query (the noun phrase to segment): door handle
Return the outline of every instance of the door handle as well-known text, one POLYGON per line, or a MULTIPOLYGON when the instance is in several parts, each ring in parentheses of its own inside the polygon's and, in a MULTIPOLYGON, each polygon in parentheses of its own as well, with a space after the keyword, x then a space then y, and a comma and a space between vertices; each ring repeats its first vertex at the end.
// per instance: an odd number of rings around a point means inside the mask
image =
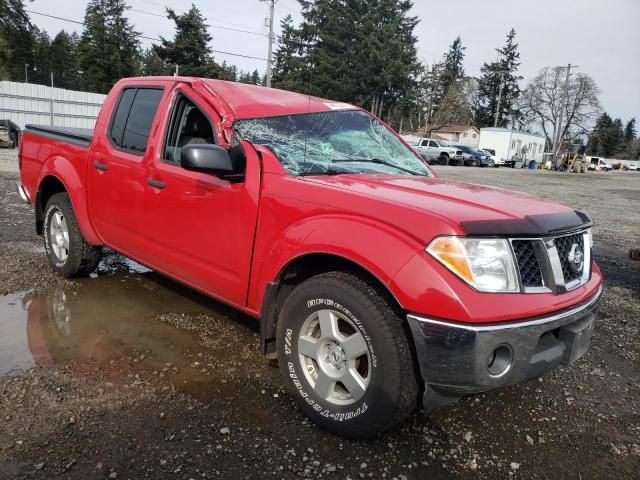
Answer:
POLYGON ((159 181, 152 178, 147 178, 147 183, 151 186, 160 189, 164 189, 166 186, 165 182, 159 181))
POLYGON ((94 168, 99 169, 97 170, 105 171, 108 169, 108 165, 97 161, 94 161, 93 164, 94 168))

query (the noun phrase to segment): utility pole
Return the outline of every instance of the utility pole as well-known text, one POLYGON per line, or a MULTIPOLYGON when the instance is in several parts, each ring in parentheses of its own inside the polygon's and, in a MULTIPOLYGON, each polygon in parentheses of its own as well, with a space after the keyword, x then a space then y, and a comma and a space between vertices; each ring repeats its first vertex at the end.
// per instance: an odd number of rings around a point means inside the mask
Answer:
POLYGON ((562 125, 564 113, 568 99, 568 89, 569 85, 570 73, 572 68, 578 68, 578 66, 569 63, 566 67, 559 67, 562 68, 566 68, 566 74, 561 103, 559 115, 558 120, 556 127, 556 131, 554 137, 554 148, 553 150, 557 158, 557 156, 561 147, 562 137, 562 125))
POLYGON ((494 127, 497 127, 500 110, 502 93, 503 91, 504 81, 504 77, 505 71, 500 71, 500 83, 498 96, 497 101, 497 105, 494 120, 494 127))
POLYGON ((24 65, 25 77, 25 83, 28 83, 28 70, 29 64, 25 63, 24 65))
POLYGON ((272 55, 274 35, 273 30, 275 0, 260 0, 263 1, 267 1, 269 4, 269 16, 267 20, 268 24, 268 51, 267 60, 266 83, 266 87, 271 87, 272 71, 272 55))

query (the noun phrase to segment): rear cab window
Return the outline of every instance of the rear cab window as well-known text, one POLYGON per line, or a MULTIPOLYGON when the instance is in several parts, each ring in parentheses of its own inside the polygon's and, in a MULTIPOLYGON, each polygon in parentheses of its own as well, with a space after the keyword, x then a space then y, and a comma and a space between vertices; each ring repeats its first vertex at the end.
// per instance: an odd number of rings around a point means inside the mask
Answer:
POLYGON ((162 88, 133 87, 123 89, 117 107, 113 113, 108 135, 111 143, 116 148, 138 155, 143 155, 146 151, 149 133, 164 91, 162 88))

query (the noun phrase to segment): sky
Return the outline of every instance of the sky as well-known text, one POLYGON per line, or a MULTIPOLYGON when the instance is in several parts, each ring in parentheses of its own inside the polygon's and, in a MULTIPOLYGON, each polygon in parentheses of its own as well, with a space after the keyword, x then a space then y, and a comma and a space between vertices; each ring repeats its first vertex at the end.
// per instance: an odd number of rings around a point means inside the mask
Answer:
MULTIPOLYGON (((515 28, 521 57, 520 75, 524 76, 523 87, 542 67, 571 64, 579 66, 576 71, 589 74, 600 88, 603 108, 613 117, 620 117, 625 122, 633 117, 640 117, 640 0, 414 0, 413 14, 421 19, 416 31, 420 58, 426 65, 438 61, 458 34, 466 47, 465 67, 467 75, 479 75, 482 64, 496 59, 495 48, 501 47, 510 28, 515 28)), ((266 70, 267 41, 265 19, 268 15, 268 4, 259 0, 192 0, 207 19, 213 39, 212 49, 256 58, 247 58, 214 51, 215 61, 234 63, 242 70, 266 70)), ((162 16, 166 5, 181 13, 189 3, 177 0, 125 0, 131 8, 127 14, 139 32, 146 36, 172 38, 174 24, 162 16)), ((87 0, 34 0, 26 3, 27 10, 82 21, 87 0)), ((71 30, 82 29, 79 25, 30 13, 33 23, 53 36, 61 29, 71 30)), ((278 0, 275 9, 275 27, 278 34, 280 20, 290 13, 296 21, 300 20, 300 9, 296 0, 278 0)), ((151 40, 142 40, 143 46, 150 46, 151 40)))

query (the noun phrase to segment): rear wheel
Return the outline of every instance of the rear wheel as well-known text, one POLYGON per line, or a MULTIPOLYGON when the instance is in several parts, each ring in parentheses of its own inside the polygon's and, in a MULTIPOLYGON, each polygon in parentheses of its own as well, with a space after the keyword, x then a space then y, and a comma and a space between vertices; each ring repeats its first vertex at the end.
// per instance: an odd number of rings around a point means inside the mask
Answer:
POLYGON ((45 206, 44 221, 44 238, 45 250, 51 266, 53 270, 62 275, 68 277, 89 275, 97 267, 101 256, 101 248, 93 246, 87 243, 82 236, 71 202, 67 192, 53 194, 45 206))
POLYGON ((402 421, 417 405, 419 390, 412 350, 401 319, 381 292, 354 275, 342 272, 331 272, 310 278, 296 287, 284 303, 278 322, 277 347, 280 367, 285 383, 303 411, 312 421, 333 432, 351 438, 367 438, 377 435, 402 421))

